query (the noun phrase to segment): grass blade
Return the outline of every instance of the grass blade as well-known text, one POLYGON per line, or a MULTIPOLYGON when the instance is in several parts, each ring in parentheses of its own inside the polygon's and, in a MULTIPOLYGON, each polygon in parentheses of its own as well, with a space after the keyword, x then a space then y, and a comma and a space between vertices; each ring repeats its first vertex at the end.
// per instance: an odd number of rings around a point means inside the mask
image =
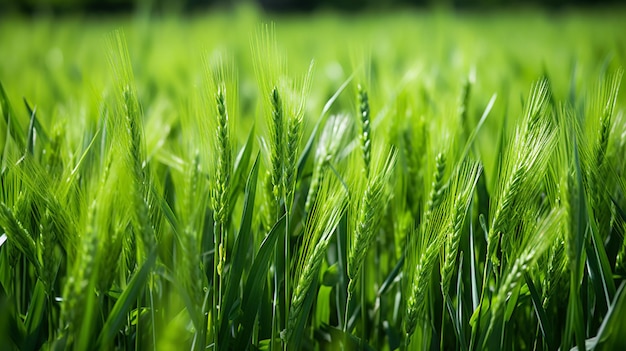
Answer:
POLYGON ((626 282, 622 282, 613 300, 598 332, 597 339, 597 343, 595 346, 594 350, 622 350, 626 349, 626 338, 623 337, 626 335, 626 320, 623 318, 626 314, 626 282))
POLYGON ((541 299, 537 290, 531 278, 527 272, 524 276, 527 285, 529 289, 530 294, 533 305, 545 343, 547 344, 549 350, 555 349, 555 346, 553 342, 554 338, 554 333, 552 329, 552 322, 548 318, 547 314, 541 302, 541 299))
POLYGON ((237 347, 234 349, 243 350, 249 344, 252 334, 252 327, 257 318, 258 310, 261 305, 267 279, 267 274, 269 270, 272 256, 277 242, 281 234, 284 234, 285 229, 286 217, 283 215, 270 231, 263 241, 257 253, 247 278, 244 291, 256 292, 252 294, 245 294, 242 303, 242 309, 243 313, 240 320, 241 329, 237 337, 237 347))
POLYGON ((17 118, 9 102, 9 100, 3 85, 0 81, 0 107, 2 110, 4 120, 7 126, 12 126, 13 130, 9 130, 8 132, 17 144, 18 149, 24 150, 25 144, 24 136, 21 131, 23 130, 20 122, 17 118))
POLYGON ((127 320, 127 315, 139 296, 147 285, 147 281, 149 277, 156 260, 156 251, 152 251, 147 257, 146 261, 142 265, 140 269, 135 273, 121 295, 117 300, 103 326, 97 339, 97 344, 101 347, 105 347, 110 344, 117 333, 127 320))
POLYGON ((26 334, 25 342, 22 346, 21 350, 36 350, 40 348, 41 339, 42 323, 43 322, 46 310, 46 297, 44 285, 39 279, 35 285, 35 286, 32 298, 31 299, 25 322, 26 334))
POLYGON ((223 307, 221 312, 220 347, 226 347, 224 341, 228 332, 228 327, 233 319, 233 307, 237 298, 239 293, 238 289, 244 269, 245 259, 248 247, 253 238, 251 229, 259 168, 259 155, 257 154, 246 183, 242 218, 239 230, 239 234, 235 240, 232 256, 232 263, 223 299, 223 307))

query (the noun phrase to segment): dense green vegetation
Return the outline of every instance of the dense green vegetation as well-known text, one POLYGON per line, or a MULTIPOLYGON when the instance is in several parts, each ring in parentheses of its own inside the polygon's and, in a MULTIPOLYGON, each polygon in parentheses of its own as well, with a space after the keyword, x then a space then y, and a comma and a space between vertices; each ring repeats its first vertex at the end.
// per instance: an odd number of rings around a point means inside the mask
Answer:
POLYGON ((233 349, 346 349, 407 350, 626 349, 626 244, 626 138, 625 95, 620 90, 626 58, 622 10, 599 13, 456 15, 444 12, 348 16, 328 14, 267 18, 244 6, 233 13, 180 18, 114 17, 96 23, 83 18, 5 18, 0 21, 0 182, 0 345, 10 350, 61 349, 233 349))

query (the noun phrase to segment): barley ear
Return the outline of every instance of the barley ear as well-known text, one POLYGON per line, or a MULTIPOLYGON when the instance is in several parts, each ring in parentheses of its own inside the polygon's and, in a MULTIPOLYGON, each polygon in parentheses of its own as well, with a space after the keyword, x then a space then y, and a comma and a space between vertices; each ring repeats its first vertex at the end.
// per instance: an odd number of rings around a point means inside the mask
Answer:
POLYGON ((448 294, 454 271, 457 266, 457 257, 462 231, 462 227, 473 196, 474 191, 481 169, 478 163, 464 163, 459 171, 454 177, 451 195, 453 199, 450 203, 450 212, 445 229, 445 238, 443 262, 442 270, 441 274, 442 278, 442 293, 448 294))
POLYGON ((286 209, 290 210, 296 183, 297 175, 297 161, 302 131, 302 125, 303 121, 302 116, 295 115, 288 120, 286 149, 285 151, 286 157, 285 162, 284 183, 283 187, 285 192, 286 209))
POLYGON ((0 225, 6 232, 8 239, 21 254, 40 272, 42 267, 37 259, 37 251, 35 242, 28 231, 23 227, 19 220, 15 217, 13 213, 5 203, 0 201, 0 225))
POLYGON ((96 204, 94 200, 88 207, 86 218, 85 229, 81 238, 80 237, 81 245, 77 259, 73 264, 70 274, 65 283, 63 293, 64 301, 61 307, 61 319, 69 329, 69 335, 77 335, 77 331, 82 327, 82 311, 85 307, 87 301, 88 295, 94 293, 88 289, 92 275, 97 274, 95 261, 97 253, 97 236, 94 230, 94 223, 96 204))
POLYGON ((345 115, 331 115, 326 122, 317 146, 314 161, 314 169, 312 175, 311 181, 305 204, 305 213, 309 214, 319 192, 319 188, 323 181, 323 174, 326 168, 330 165, 340 148, 345 134, 349 127, 350 119, 345 115))
MULTIPOLYGON (((348 267, 347 271, 349 279, 348 290, 348 298, 353 295, 356 287, 356 282, 363 265, 368 249, 377 234, 384 211, 390 195, 387 185, 390 179, 396 160, 396 151, 391 151, 387 156, 383 164, 377 159, 377 164, 382 164, 376 166, 376 174, 370 179, 366 179, 366 186, 361 197, 354 229, 354 234, 349 246, 348 261, 348 267)), ((376 156, 379 158, 383 156, 376 156)))
POLYGON ((305 309, 305 300, 309 293, 314 293, 311 289, 322 265, 327 248, 340 220, 344 215, 347 203, 347 194, 334 177, 328 175, 321 187, 319 196, 313 207, 312 214, 308 220, 306 238, 298 262, 296 275, 298 279, 292 294, 291 305, 287 322, 286 337, 288 350, 296 350, 299 342, 297 337, 304 327, 309 311, 305 309))
POLYGON ((41 278, 46 288, 48 294, 52 293, 56 271, 59 261, 55 254, 54 250, 57 243, 57 239, 55 234, 49 209, 46 207, 39 226, 40 237, 39 241, 41 249, 41 258, 40 258, 42 270, 41 274, 41 278))
POLYGON ((272 112, 270 122, 270 131, 271 135, 270 144, 270 164, 271 162, 270 171, 272 188, 272 192, 275 202, 275 206, 278 207, 282 194, 284 158, 284 117, 282 100, 276 86, 272 89, 271 96, 272 112))
POLYGON ((359 113, 361 130, 360 139, 363 160, 364 162, 364 170, 367 178, 370 173, 371 149, 371 126, 370 109, 368 95, 367 91, 359 84, 357 88, 358 92, 359 113))
POLYGON ((435 164, 435 169, 426 207, 423 220, 426 226, 429 226, 430 217, 437 207, 441 202, 443 198, 444 184, 443 179, 446 167, 446 156, 444 152, 439 152, 436 157, 435 164))
POLYGON ((227 216, 229 212, 229 200, 228 198, 232 165, 229 118, 225 100, 225 91, 224 87, 219 87, 215 97, 217 109, 217 154, 218 156, 215 185, 214 205, 216 216, 216 221, 223 225, 227 220, 227 216))
POLYGON ((143 255, 153 250, 156 246, 156 240, 150 215, 149 196, 150 192, 149 175, 146 168, 145 159, 142 113, 134 85, 134 78, 131 63, 125 38, 122 32, 116 30, 109 40, 111 51, 109 59, 116 81, 116 92, 120 107, 119 112, 122 117, 121 123, 124 127, 126 134, 123 141, 127 144, 127 157, 126 161, 133 179, 132 183, 133 207, 133 224, 139 236, 141 246, 137 247, 143 255))

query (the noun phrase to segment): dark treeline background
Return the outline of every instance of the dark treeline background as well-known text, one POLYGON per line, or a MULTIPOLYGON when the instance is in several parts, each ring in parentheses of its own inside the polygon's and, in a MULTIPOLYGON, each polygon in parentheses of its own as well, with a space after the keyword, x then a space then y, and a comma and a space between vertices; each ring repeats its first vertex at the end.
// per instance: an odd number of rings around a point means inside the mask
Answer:
POLYGON ((279 12, 304 12, 322 9, 349 10, 362 10, 385 9, 403 7, 419 7, 423 8, 440 7, 446 7, 460 9, 476 9, 528 6, 539 6, 554 9, 576 6, 614 5, 624 3, 624 0, 442 0, 388 0, 384 1, 376 0, 215 0, 182 0, 178 1, 166 0, 0 0, 0 13, 36 13, 40 12, 55 13, 85 12, 89 13, 112 12, 125 12, 139 10, 146 10, 156 12, 168 12, 173 11, 190 12, 205 8, 233 6, 240 3, 255 3, 266 11, 279 12))

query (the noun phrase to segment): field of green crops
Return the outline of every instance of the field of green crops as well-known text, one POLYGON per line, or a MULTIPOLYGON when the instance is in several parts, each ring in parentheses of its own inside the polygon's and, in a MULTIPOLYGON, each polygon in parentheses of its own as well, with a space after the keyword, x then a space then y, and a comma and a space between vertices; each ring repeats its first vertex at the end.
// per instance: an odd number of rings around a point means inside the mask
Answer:
POLYGON ((355 350, 626 350, 626 94, 620 87, 626 62, 626 9, 463 13, 441 11, 347 14, 265 15, 243 6, 237 10, 184 17, 133 15, 102 17, 0 17, 0 347, 4 350, 355 350))

